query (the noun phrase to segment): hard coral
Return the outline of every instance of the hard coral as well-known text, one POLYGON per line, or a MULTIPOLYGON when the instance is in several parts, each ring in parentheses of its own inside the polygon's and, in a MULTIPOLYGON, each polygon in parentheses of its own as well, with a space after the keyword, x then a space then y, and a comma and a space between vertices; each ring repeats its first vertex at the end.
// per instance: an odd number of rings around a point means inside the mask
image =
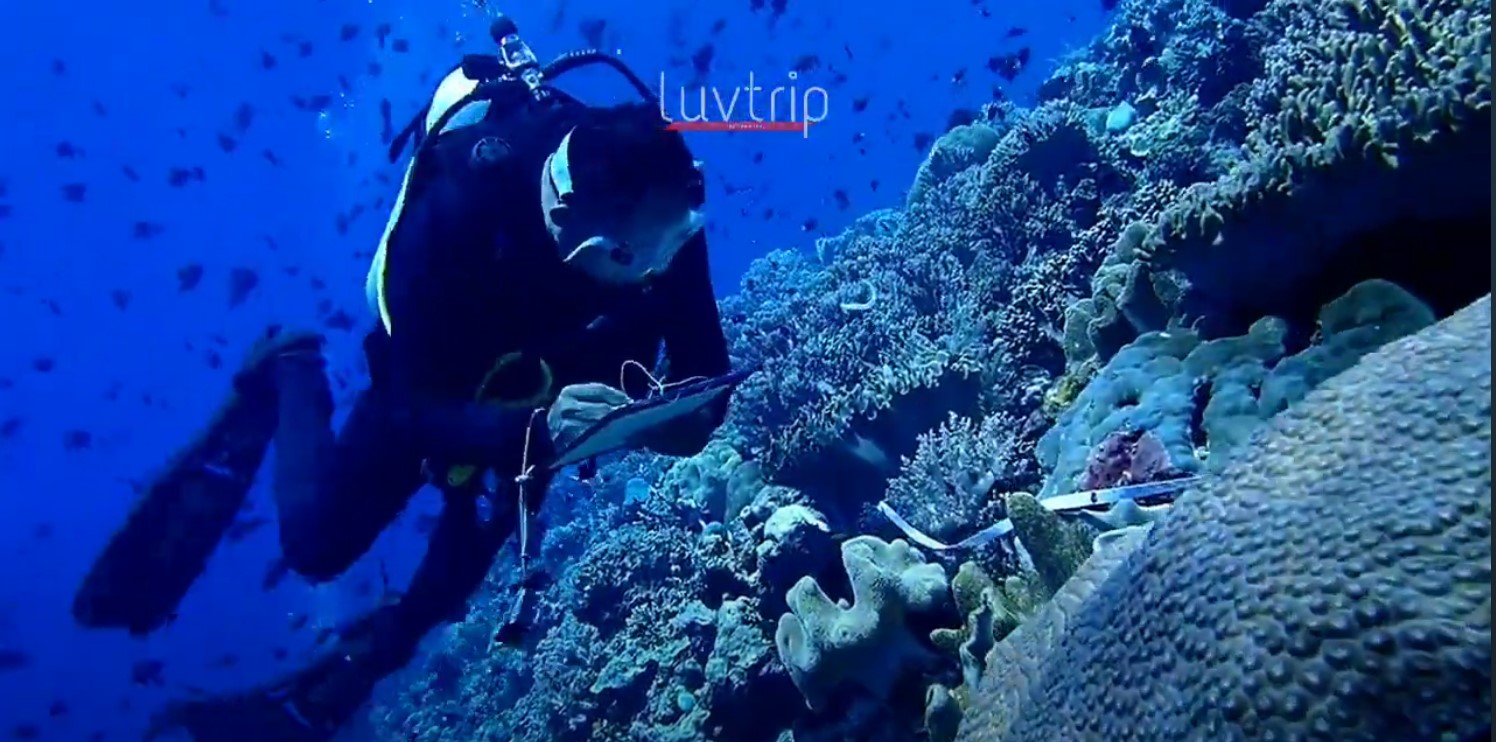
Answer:
POLYGON ((1489 730, 1491 699, 1491 301, 1489 296, 1438 324, 1374 352, 1267 424, 1233 465, 1181 497, 1172 513, 1143 537, 1108 542, 1036 620, 1022 627, 992 653, 987 678, 972 699, 961 740, 1227 738, 1471 739, 1489 730), (1415 498, 1388 482, 1422 482, 1415 498))
POLYGON ((903 460, 899 475, 889 481, 885 501, 914 526, 936 539, 954 542, 1003 517, 1001 500, 995 494, 1034 485, 1038 482, 1038 474, 1027 451, 1016 442, 1019 424, 1001 414, 976 421, 953 414, 940 426, 920 436, 915 454, 903 460))
POLYGON ((1216 467, 1264 421, 1315 386, 1350 366, 1369 350, 1421 328, 1433 319, 1430 309, 1393 283, 1373 280, 1360 284, 1320 309, 1319 334, 1308 348, 1290 356, 1287 343, 1291 328, 1282 318, 1270 317, 1256 321, 1245 335, 1205 341, 1191 331, 1147 333, 1120 349, 1040 441, 1036 449, 1041 463, 1052 471, 1040 498, 1087 488, 1096 448, 1116 434, 1147 432, 1162 445, 1171 473, 1190 474, 1203 468, 1199 459, 1207 455, 1216 467))

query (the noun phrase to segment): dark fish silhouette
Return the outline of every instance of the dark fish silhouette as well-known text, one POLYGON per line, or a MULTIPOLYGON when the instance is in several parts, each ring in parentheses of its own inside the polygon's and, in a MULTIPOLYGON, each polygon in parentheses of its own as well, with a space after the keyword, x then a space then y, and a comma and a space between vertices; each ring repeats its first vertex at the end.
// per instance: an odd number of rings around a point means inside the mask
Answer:
POLYGON ((18 670, 30 667, 32 663, 32 657, 27 653, 20 650, 12 649, 0 649, 0 672, 18 670))
POLYGON ((279 586, 290 573, 289 565, 282 558, 278 558, 267 564, 264 575, 262 576, 261 587, 263 591, 269 591, 274 589, 279 586))
POLYGON ((200 264, 193 263, 182 266, 177 270, 176 274, 179 292, 190 292, 199 286, 204 274, 204 267, 200 264))
POLYGON ((243 267, 236 267, 230 270, 229 279, 228 307, 233 308, 238 307, 246 301, 260 283, 260 277, 255 270, 243 267))
POLYGON ((93 448, 94 436, 90 431, 79 429, 73 429, 64 432, 63 437, 63 449, 70 452, 76 452, 93 448))
POLYGON ((163 674, 165 665, 161 660, 144 659, 138 661, 132 665, 131 675, 133 683, 142 686, 164 686, 165 682, 163 674))

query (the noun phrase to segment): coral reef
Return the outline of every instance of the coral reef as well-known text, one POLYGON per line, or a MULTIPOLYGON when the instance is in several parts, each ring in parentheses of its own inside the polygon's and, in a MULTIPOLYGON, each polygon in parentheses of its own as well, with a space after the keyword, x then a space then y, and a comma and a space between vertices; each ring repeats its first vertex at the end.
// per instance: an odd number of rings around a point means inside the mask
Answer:
MULTIPOLYGON (((1031 110, 1000 102, 935 141, 901 208, 872 212, 808 252, 778 250, 756 261, 720 310, 734 363, 759 369, 740 388, 725 425, 702 454, 678 461, 636 453, 605 462, 590 483, 562 482, 547 501, 540 561, 554 576, 524 648, 491 647, 488 640, 510 603, 507 591, 490 590, 369 715, 381 738, 408 740, 847 740, 972 739, 1170 738, 1186 728, 1250 737, 1326 728, 1342 739, 1435 737, 1489 706, 1489 305, 1446 319, 1489 290, 1490 2, 1479 0, 1124 0, 1106 34, 1059 66, 1031 110), (1205 473, 1170 512, 1127 505, 1075 519, 1047 511, 1044 498, 1085 488, 1205 473), (919 552, 896 540, 872 506, 884 498, 920 529, 952 542, 1008 516, 1017 535, 977 550, 919 552)), ((492 581, 502 586, 514 560, 503 557, 492 581)))
POLYGON ((1270 422, 1230 467, 1181 497, 1172 512, 1143 538, 1110 542, 1099 561, 1113 562, 1109 578, 1084 570, 1066 591, 1079 605, 1052 607, 994 651, 982 689, 974 694, 961 740, 1227 738, 1334 736, 1337 740, 1470 738, 1488 727, 1491 698, 1491 303, 1488 297, 1433 327, 1376 351, 1270 422), (1413 497, 1401 483, 1422 483, 1413 497))
POLYGON ((1108 356, 1132 336, 1177 325, 1197 325, 1209 334, 1236 331, 1263 314, 1294 317, 1359 280, 1376 277, 1398 281, 1445 314, 1482 294, 1490 283, 1461 269, 1481 260, 1489 238, 1491 29, 1490 2, 1403 0, 1278 0, 1264 4, 1251 23, 1273 40, 1258 49, 1261 72, 1234 102, 1247 129, 1229 169, 1214 180, 1193 185, 1126 233, 1093 283, 1093 296, 1074 307, 1067 318, 1070 357, 1108 356))
POLYGON ((1284 319, 1269 317, 1256 321, 1246 335, 1205 341, 1191 331, 1150 332, 1121 348, 1038 443, 1037 455, 1051 473, 1040 496, 1045 497, 1088 488, 1097 449, 1119 433, 1147 433, 1161 445, 1171 470, 1191 474, 1204 468, 1203 458, 1220 459, 1242 444, 1261 422, 1284 409, 1307 391, 1353 364, 1363 354, 1388 341, 1412 333, 1435 320, 1432 310, 1391 282, 1375 279, 1356 285, 1321 310, 1313 343, 1295 355, 1288 356, 1289 325, 1284 319))
MULTIPOLYGON (((1015 440, 1021 427, 1019 423, 1001 414, 994 414, 978 422, 953 414, 943 424, 919 436, 915 454, 902 460, 899 474, 888 481, 884 499, 912 525, 936 539, 953 542, 1004 516, 1002 499, 997 494, 1036 486, 1041 478, 1030 448, 1019 445, 1015 440)), ((879 523, 884 516, 873 514, 879 523)))

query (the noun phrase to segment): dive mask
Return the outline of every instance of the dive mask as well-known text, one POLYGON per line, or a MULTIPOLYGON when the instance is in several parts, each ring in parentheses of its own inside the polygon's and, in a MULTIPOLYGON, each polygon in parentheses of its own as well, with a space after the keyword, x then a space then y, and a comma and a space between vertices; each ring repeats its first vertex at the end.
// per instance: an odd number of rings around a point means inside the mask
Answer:
POLYGON ((649 279, 665 272, 678 252, 705 226, 703 186, 699 178, 684 189, 654 189, 641 194, 618 194, 610 199, 604 194, 589 194, 583 198, 575 196, 569 154, 572 133, 568 133, 548 162, 549 175, 559 200, 575 202, 582 212, 578 226, 587 236, 568 252, 563 261, 611 283, 633 283, 649 279))

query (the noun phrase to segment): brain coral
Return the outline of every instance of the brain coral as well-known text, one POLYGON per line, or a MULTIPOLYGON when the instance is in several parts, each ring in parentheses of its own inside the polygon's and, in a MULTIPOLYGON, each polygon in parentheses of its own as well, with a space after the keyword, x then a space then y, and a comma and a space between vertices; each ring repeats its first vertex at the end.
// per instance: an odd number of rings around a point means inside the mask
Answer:
POLYGON ((1329 739, 1342 740, 1471 738, 1489 727, 1491 703, 1491 305, 1489 295, 1451 318, 1373 353, 1264 426, 1236 463, 1181 498, 1172 513, 1107 577, 1089 563, 1048 609, 994 650, 963 730, 962 740, 1135 739, 1329 739))

